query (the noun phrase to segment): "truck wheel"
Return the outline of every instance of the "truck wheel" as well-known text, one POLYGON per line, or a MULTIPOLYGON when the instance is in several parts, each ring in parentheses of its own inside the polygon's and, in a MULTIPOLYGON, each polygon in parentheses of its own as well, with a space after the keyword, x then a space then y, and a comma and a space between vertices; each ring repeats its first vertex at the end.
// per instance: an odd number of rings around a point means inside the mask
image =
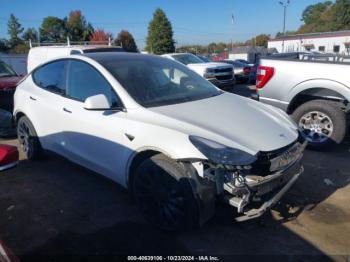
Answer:
POLYGON ((313 100, 302 105, 295 110, 292 115, 293 118, 302 130, 308 142, 308 147, 311 149, 325 150, 330 148, 330 146, 341 143, 346 135, 347 124, 345 112, 340 107, 339 103, 325 100, 313 100))
POLYGON ((134 174, 133 185, 133 194, 140 208, 143 212, 148 220, 154 225, 164 230, 172 231, 188 229, 198 224, 198 206, 190 183, 180 165, 174 161, 161 154, 153 156, 141 163, 134 174))
POLYGON ((28 160, 39 160, 42 154, 42 150, 38 137, 34 128, 32 124, 29 119, 25 116, 22 116, 19 120, 17 126, 17 134, 20 145, 28 160))

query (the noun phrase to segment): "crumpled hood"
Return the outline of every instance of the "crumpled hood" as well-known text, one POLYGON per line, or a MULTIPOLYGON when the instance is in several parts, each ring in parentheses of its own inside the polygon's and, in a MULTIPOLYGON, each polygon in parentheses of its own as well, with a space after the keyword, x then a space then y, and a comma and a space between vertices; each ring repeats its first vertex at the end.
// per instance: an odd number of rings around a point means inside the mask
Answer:
POLYGON ((3 89, 11 88, 15 88, 20 80, 22 79, 22 77, 16 76, 14 77, 0 77, 0 90, 3 89))
POLYGON ((161 121, 165 126, 190 135, 200 136, 223 144, 243 150, 251 154, 255 154, 260 151, 272 151, 287 146, 296 140, 298 136, 297 126, 285 113, 280 110, 253 100, 228 93, 206 99, 173 105, 151 108, 147 108, 152 112, 165 117, 172 119, 176 121, 161 121), (169 123, 168 125, 163 123, 169 123))

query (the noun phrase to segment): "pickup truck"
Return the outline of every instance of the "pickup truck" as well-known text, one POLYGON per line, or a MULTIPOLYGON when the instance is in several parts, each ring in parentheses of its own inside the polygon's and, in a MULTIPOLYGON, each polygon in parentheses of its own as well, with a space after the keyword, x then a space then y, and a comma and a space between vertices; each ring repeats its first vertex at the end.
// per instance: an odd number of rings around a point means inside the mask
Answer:
POLYGON ((174 53, 172 54, 166 54, 162 55, 162 56, 181 63, 184 64, 192 70, 206 79, 216 86, 224 90, 229 90, 233 87, 236 82, 233 66, 229 64, 225 63, 211 62, 205 62, 201 59, 194 55, 189 53, 174 53))
POLYGON ((350 78, 348 74, 350 67, 350 63, 344 62, 347 59, 338 59, 335 57, 326 60, 324 55, 319 59, 315 56, 310 55, 305 58, 298 57, 291 59, 267 57, 260 60, 260 64, 257 70, 257 78, 256 85, 258 92, 259 99, 261 102, 275 106, 285 111, 292 116, 305 136, 311 149, 320 149, 324 150, 329 149, 332 145, 341 143, 345 137, 348 125, 348 117, 350 109, 350 78))

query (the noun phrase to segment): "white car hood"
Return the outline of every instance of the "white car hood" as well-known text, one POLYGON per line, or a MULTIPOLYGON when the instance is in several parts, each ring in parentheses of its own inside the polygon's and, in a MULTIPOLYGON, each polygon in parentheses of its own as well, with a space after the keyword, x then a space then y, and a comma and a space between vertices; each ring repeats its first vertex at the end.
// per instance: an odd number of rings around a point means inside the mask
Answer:
POLYGON ((287 146, 296 140, 298 136, 297 128, 294 122, 285 113, 280 110, 253 100, 228 93, 210 98, 196 101, 147 109, 158 115, 156 122, 162 126, 177 130, 186 134, 199 136, 233 147, 243 150, 251 154, 255 154, 260 151, 272 151, 287 146))

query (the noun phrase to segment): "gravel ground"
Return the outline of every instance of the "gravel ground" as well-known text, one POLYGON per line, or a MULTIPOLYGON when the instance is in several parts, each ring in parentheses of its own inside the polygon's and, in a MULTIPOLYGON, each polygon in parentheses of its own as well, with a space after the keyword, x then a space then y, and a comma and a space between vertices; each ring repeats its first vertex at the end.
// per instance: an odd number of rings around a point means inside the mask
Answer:
MULTIPOLYGON (((347 261, 350 251, 350 163, 350 138, 345 143, 330 152, 320 152, 306 151, 304 159, 305 172, 289 192, 273 210, 262 219, 241 223, 234 223, 232 209, 224 204, 218 204, 216 216, 203 227, 190 232, 169 234, 155 229, 145 221, 126 190, 106 179, 58 157, 51 156, 40 162, 29 162, 22 156, 18 167, 0 173, 0 238, 23 260, 33 259, 47 261, 47 256, 63 261, 73 254, 77 257, 96 255, 170 255, 188 254, 195 255, 213 255, 233 259, 228 255, 236 255, 250 260, 258 255, 289 256, 300 256, 299 261, 347 261)), ((234 88, 235 93, 248 96, 254 92, 253 88, 239 85, 234 88)), ((1 140, 1 143, 17 145, 17 140, 1 140)), ((297 261, 296 257, 285 257, 291 261, 297 261)))

